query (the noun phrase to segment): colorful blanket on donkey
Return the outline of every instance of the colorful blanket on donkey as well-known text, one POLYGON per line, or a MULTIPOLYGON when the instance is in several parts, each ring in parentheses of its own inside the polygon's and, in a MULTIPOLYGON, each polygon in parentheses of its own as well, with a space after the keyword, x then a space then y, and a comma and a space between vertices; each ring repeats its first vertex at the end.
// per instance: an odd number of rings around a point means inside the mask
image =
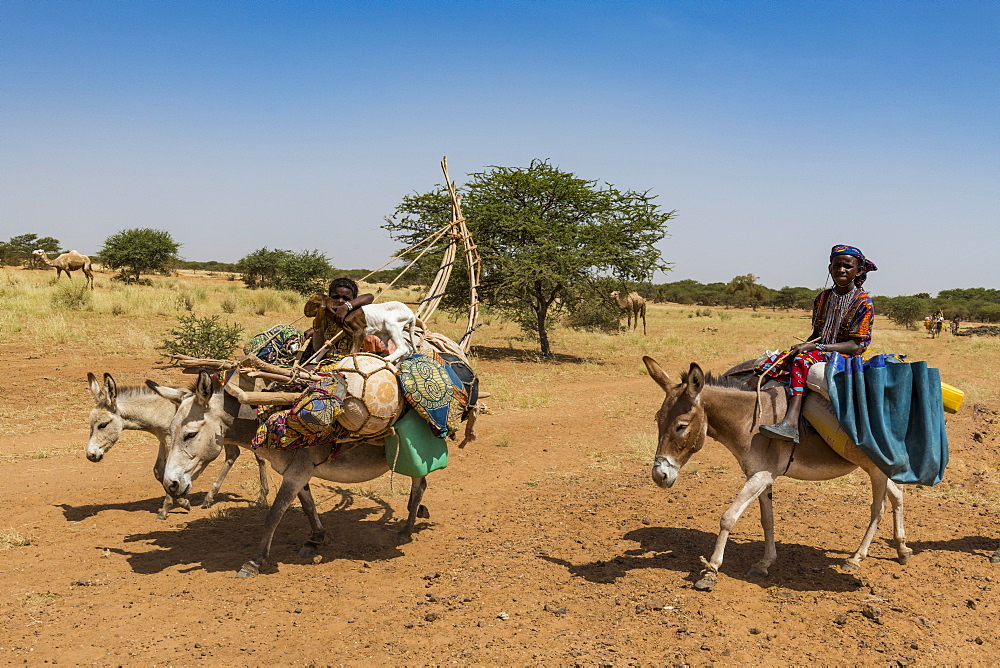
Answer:
POLYGON ((888 476, 896 483, 934 485, 941 481, 948 459, 948 445, 943 411, 939 370, 927 367, 926 362, 901 363, 896 355, 876 355, 864 361, 855 356, 831 355, 826 370, 826 380, 831 402, 840 425, 865 454, 888 476))
POLYGON ((435 352, 430 355, 419 353, 399 361, 397 374, 402 392, 410 405, 427 421, 435 435, 441 438, 448 436, 454 437, 459 427, 465 410, 469 403, 469 396, 459 376, 446 361, 435 352))
POLYGON ((291 364, 296 358, 297 352, 304 347, 306 340, 304 333, 299 329, 289 325, 275 325, 269 329, 254 336, 243 348, 244 353, 254 355, 266 362, 274 364, 291 364))
POLYGON ((344 429, 335 421, 343 411, 342 404, 345 391, 343 378, 338 374, 334 373, 310 385, 291 408, 261 414, 261 422, 251 443, 252 448, 294 449, 336 443, 345 436, 344 429))

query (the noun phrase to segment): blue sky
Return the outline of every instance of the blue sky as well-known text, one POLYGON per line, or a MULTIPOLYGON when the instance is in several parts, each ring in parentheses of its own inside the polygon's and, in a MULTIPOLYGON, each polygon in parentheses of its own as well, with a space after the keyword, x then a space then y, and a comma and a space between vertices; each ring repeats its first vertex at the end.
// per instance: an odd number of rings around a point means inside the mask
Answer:
POLYGON ((523 166, 540 157, 580 176, 657 194, 662 207, 679 212, 660 248, 675 270, 654 280, 724 281, 751 272, 769 287, 823 285, 828 248, 837 242, 860 246, 881 268, 865 285, 875 294, 910 294, 959 287, 1000 287, 1000 4, 994 1, 602 2, 73 2, 2 0, 0 12, 0 239, 30 232, 58 238, 64 246, 92 254, 118 229, 146 226, 170 231, 186 259, 234 261, 260 247, 321 250, 340 268, 377 267, 398 247, 379 226, 404 195, 442 182, 438 161, 447 154, 454 180, 491 165, 523 166))

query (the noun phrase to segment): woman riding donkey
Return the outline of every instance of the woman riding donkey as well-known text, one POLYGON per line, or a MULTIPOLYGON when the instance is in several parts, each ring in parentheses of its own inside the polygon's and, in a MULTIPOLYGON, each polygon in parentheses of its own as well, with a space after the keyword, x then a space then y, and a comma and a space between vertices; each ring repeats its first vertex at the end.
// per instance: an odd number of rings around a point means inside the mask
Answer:
POLYGON ((799 442, 798 426, 809 368, 815 363, 827 361, 828 355, 861 356, 870 344, 874 311, 870 295, 861 288, 869 272, 878 270, 876 265, 867 259, 857 247, 837 245, 832 248, 828 270, 835 286, 821 292, 815 299, 812 318, 813 331, 808 341, 795 345, 786 353, 774 353, 757 366, 765 375, 787 384, 788 401, 785 416, 777 424, 759 426, 759 433, 774 439, 799 442))

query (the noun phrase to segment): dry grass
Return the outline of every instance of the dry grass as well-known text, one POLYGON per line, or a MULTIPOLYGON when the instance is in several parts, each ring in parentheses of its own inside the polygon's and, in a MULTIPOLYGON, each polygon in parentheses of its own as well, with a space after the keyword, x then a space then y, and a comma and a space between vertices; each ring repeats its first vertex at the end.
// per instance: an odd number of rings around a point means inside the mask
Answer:
POLYGON ((12 548, 27 546, 31 544, 31 539, 25 536, 18 531, 11 527, 6 532, 0 532, 0 550, 8 550, 12 548))
MULTIPOLYGON (((640 377, 646 374, 641 355, 654 356, 674 379, 694 361, 716 373, 769 349, 783 349, 809 333, 808 311, 759 311, 650 303, 648 311, 648 336, 631 332, 608 334, 572 330, 556 326, 549 332, 556 360, 533 355, 538 343, 511 324, 484 310, 473 342, 491 356, 491 372, 483 381, 483 390, 493 395, 485 401, 492 409, 530 412, 576 398, 563 396, 559 388, 572 383, 595 382, 596 419, 619 421, 635 414, 636 406, 626 397, 599 391, 601 378, 640 377)), ((222 320, 242 325, 247 338, 278 323, 291 323, 304 328, 309 324, 301 315, 302 298, 292 293, 269 290, 250 291, 239 282, 205 272, 153 280, 153 287, 124 286, 99 273, 88 303, 76 310, 54 307, 69 289, 67 281, 55 282, 50 272, 0 268, 0 340, 17 347, 28 357, 63 359, 67 356, 101 358, 111 355, 150 360, 150 367, 160 358, 156 350, 181 314, 220 315, 222 320)), ((1000 339, 944 336, 932 340, 921 330, 907 330, 877 317, 872 352, 898 352, 940 368, 944 380, 966 392, 965 406, 1000 403, 1000 369, 982 362, 1000 356, 1000 339)), ((74 426, 82 419, 64 406, 90 404, 79 387, 66 388, 53 380, 50 395, 53 400, 38 408, 38 423, 47 429, 74 426)), ((465 316, 438 311, 428 325, 457 340, 465 331, 465 316)), ((405 286, 384 291, 378 299, 416 303, 423 295, 421 289, 405 286)), ((0 403, 0 430, 13 429, 18 418, 0 403)), ((382 286, 362 283, 361 291, 378 293, 382 286)), ((503 445, 507 437, 497 436, 497 444, 503 445)))

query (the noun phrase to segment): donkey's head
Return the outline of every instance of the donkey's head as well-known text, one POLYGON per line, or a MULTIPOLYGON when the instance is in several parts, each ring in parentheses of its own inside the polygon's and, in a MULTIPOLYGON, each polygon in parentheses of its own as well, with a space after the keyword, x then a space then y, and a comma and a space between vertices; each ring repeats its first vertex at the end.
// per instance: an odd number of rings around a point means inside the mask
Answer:
POLYGON ((162 483, 167 493, 173 497, 182 497, 190 490, 193 480, 221 453, 225 431, 231 422, 224 410, 224 393, 208 373, 201 372, 192 392, 160 385, 150 380, 146 381, 147 386, 162 396, 175 402, 178 406, 170 427, 169 450, 164 470, 162 483))
POLYGON ((94 374, 87 373, 88 383, 95 400, 95 406, 91 411, 89 416, 90 428, 90 435, 86 448, 86 455, 88 460, 94 462, 100 462, 106 452, 110 450, 116 443, 125 427, 124 419, 118 410, 117 399, 117 386, 112 376, 107 373, 103 374, 104 383, 103 387, 94 374))
POLYGON ((651 377, 664 391, 666 396, 655 417, 658 428, 658 443, 651 476, 659 487, 669 488, 673 485, 681 468, 685 465, 691 456, 703 447, 708 425, 700 395, 705 385, 705 375, 697 363, 692 363, 688 372, 680 383, 674 384, 654 359, 644 355, 643 361, 651 377))

